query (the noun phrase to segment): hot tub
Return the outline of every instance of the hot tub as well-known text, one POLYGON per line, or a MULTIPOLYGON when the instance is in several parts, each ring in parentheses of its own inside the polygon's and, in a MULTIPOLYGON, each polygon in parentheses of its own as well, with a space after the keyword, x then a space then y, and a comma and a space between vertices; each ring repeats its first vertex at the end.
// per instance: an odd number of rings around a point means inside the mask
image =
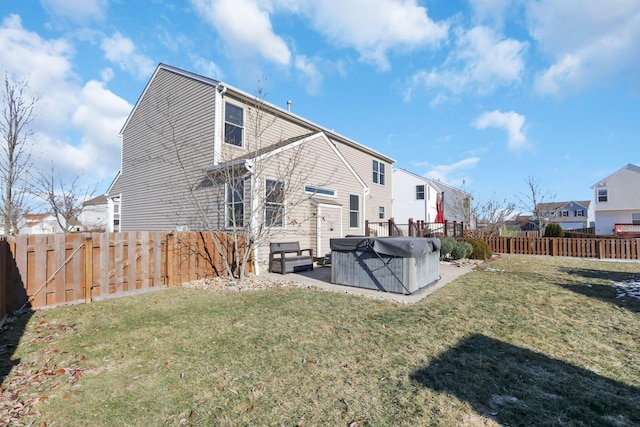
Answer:
POLYGON ((436 282, 439 278, 440 241, 435 238, 405 237, 348 237, 330 240, 331 254, 331 283, 395 293, 410 294, 436 282))

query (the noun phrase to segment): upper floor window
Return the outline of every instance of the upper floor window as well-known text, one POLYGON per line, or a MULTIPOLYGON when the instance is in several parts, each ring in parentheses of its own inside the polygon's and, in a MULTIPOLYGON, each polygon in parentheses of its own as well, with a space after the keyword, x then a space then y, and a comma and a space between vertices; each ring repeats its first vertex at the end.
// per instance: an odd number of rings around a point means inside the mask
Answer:
POLYGON ((373 182, 381 185, 385 185, 385 164, 376 160, 373 160, 373 182))
POLYGON ((114 214, 118 214, 119 213, 119 209, 120 207, 119 203, 114 203, 113 208, 114 214))
POLYGON ((269 227, 284 227, 284 212, 285 186, 283 181, 279 181, 267 179, 265 183, 265 224, 269 227))
POLYGON ((227 102, 225 104, 225 125, 224 142, 236 146, 241 147, 243 146, 244 114, 243 108, 227 102))
POLYGON ((633 213, 631 214, 632 224, 640 224, 640 213, 633 213))
POLYGON ((423 185, 416 185, 416 200, 424 200, 425 198, 425 186, 423 185))
POLYGON ((580 217, 584 216, 584 210, 577 210, 575 211, 575 215, 576 217, 580 217))
POLYGON ((379 219, 384 220, 385 218, 385 207, 383 206, 379 206, 379 219))
POLYGON ((563 217, 568 217, 569 215, 568 210, 562 210, 561 215, 563 217))
POLYGON ((600 202, 608 202, 608 189, 598 189, 597 192, 597 201, 600 202))

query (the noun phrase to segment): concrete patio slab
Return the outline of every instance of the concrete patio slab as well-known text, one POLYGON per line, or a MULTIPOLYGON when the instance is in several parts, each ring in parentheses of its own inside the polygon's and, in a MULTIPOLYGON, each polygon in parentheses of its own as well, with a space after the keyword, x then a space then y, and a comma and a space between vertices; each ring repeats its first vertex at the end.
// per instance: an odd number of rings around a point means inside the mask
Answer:
POLYGON ((389 300, 401 303, 410 304, 416 303, 459 277, 472 271, 476 264, 466 264, 460 265, 447 262, 440 262, 439 269, 440 279, 434 283, 412 294, 408 295, 354 287, 343 285, 331 284, 331 266, 319 266, 310 271, 305 271, 297 273, 291 273, 284 275, 276 273, 261 273, 275 279, 280 279, 284 278, 295 281, 299 283, 329 291, 365 296, 373 298, 389 300))

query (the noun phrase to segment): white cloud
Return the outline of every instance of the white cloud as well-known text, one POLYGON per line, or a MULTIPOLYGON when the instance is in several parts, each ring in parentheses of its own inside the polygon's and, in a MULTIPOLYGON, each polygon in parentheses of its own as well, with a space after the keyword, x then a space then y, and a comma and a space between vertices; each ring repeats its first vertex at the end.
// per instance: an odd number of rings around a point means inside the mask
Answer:
POLYGON ((309 94, 314 95, 318 93, 323 80, 323 77, 316 64, 303 55, 300 55, 295 57, 295 68, 300 72, 305 85, 306 89, 309 94))
POLYGON ((119 133, 133 106, 112 92, 105 88, 104 83, 92 80, 83 87, 80 96, 80 104, 72 116, 72 123, 76 129, 80 130, 83 136, 79 147, 86 161, 80 163, 85 170, 97 173, 101 176, 118 168, 120 161, 120 142, 119 133))
POLYGON ((525 117, 513 111, 507 112, 502 112, 498 110, 490 112, 486 112, 482 114, 472 122, 472 126, 478 129, 483 130, 490 127, 503 129, 507 131, 509 137, 507 147, 512 150, 517 151, 527 147, 527 143, 523 128, 525 124, 525 117))
POLYGON ((376 65, 380 70, 387 71, 391 67, 387 56, 390 50, 411 50, 425 46, 436 46, 448 36, 448 23, 434 21, 428 16, 426 8, 418 5, 416 0, 326 0, 191 0, 196 10, 213 26, 224 40, 230 53, 254 53, 273 63, 287 66, 291 64, 293 55, 283 38, 277 34, 272 25, 272 16, 283 13, 294 14, 304 17, 311 22, 315 30, 340 47, 356 49, 362 61, 376 65))
POLYGON ((511 4, 512 0, 468 0, 475 12, 475 19, 479 22, 488 22, 494 24, 495 26, 502 27, 507 9, 508 9, 511 4))
POLYGON ((538 74, 535 85, 539 92, 546 94, 560 95, 567 91, 576 91, 600 81, 607 82, 623 78, 637 81, 640 63, 640 3, 636 0, 613 0, 608 2, 573 0, 562 1, 543 0, 536 2, 531 2, 527 9, 527 18, 529 31, 536 40, 541 51, 550 56, 553 62, 546 70, 538 74))
POLYGON ((134 43, 128 38, 124 36, 119 32, 115 32, 112 37, 106 37, 102 40, 101 47, 104 52, 107 59, 118 65, 121 69, 130 73, 138 78, 143 79, 148 78, 155 68, 155 64, 147 57, 137 52, 134 43))
POLYGON ((227 49, 230 55, 244 57, 248 54, 258 54, 267 60, 276 64, 286 66, 290 64, 292 55, 288 47, 282 38, 274 33, 269 14, 266 10, 260 8, 257 2, 253 0, 191 0, 197 11, 210 23, 215 27, 220 36, 225 41, 227 49))
MULTIPOLYGON (((474 92, 480 94, 487 94, 502 86, 508 86, 518 83, 524 70, 524 55, 528 46, 526 42, 521 42, 514 39, 503 38, 492 29, 482 26, 477 26, 467 31, 459 30, 455 31, 456 40, 455 47, 445 62, 439 69, 423 70, 414 75, 410 87, 405 90, 404 98, 409 101, 414 90, 424 88, 431 91, 442 91, 457 95, 469 92, 474 92)), ((438 92, 434 97, 439 100, 444 100, 448 98, 444 93, 438 92)))
MULTIPOLYGON (((32 128, 34 133, 30 141, 36 167, 42 169, 55 165, 56 169, 69 174, 83 174, 88 181, 111 180, 119 167, 119 130, 132 106, 105 88, 103 83, 92 81, 83 86, 78 84, 80 78, 72 72, 73 45, 63 40, 48 40, 24 29, 18 16, 10 15, 0 24, 0 63, 6 64, 8 74, 18 79, 27 79, 30 93, 38 93, 42 97, 35 107, 32 128)), ((112 74, 112 70, 106 69, 101 74, 104 79, 109 79, 112 74)))
POLYGON ((190 55, 190 59, 194 65, 196 72, 216 80, 221 80, 225 77, 220 67, 215 63, 206 59, 194 55, 190 55))
POLYGON ((71 58, 74 52, 74 47, 64 40, 48 40, 41 38, 38 34, 30 32, 24 29, 19 16, 10 14, 0 25, 0 60, 9 76, 18 80, 24 80, 28 81, 27 96, 39 95, 41 98, 34 111, 35 115, 34 126, 54 131, 65 123, 69 112, 75 107, 77 100, 74 94, 76 88, 73 82, 75 78, 72 69, 71 58))
POLYGON ((424 176, 430 179, 438 180, 442 182, 450 185, 459 187, 470 181, 463 175, 469 170, 474 168, 480 160, 478 157, 470 157, 448 165, 436 165, 429 171, 424 174, 424 176))
POLYGON ((103 20, 106 14, 106 10, 108 6, 108 0, 102 0, 41 0, 42 6, 52 15, 61 18, 66 18, 78 23, 83 23, 87 21, 103 20))
POLYGON ((323 1, 305 1, 305 12, 313 22, 315 29, 339 45, 356 49, 363 61, 375 64, 381 70, 386 71, 391 68, 387 56, 389 51, 395 49, 405 49, 410 50, 427 45, 436 46, 448 36, 448 24, 435 22, 428 16, 426 8, 418 5, 417 0, 380 0, 373 2, 369 0, 323 0, 323 1))

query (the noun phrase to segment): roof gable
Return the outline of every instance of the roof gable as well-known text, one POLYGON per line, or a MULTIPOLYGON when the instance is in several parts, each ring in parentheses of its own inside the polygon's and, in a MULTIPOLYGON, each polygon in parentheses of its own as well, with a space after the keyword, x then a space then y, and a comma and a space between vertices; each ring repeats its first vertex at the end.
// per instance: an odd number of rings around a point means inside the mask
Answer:
POLYGON ((627 165, 606 177, 598 181, 598 182, 591 186, 592 189, 598 186, 600 186, 606 183, 606 181, 624 171, 628 171, 639 174, 640 176, 640 167, 632 164, 627 164, 627 165))
MULTIPOLYGON (((186 78, 193 79, 208 85, 218 88, 221 92, 226 91, 230 91, 241 100, 255 103, 257 97, 239 89, 220 81, 175 67, 166 64, 160 63, 157 67, 120 131, 121 135, 135 113, 142 100, 151 86, 153 82, 161 71, 168 71, 182 76, 186 78)), ((352 146, 360 150, 371 154, 391 164, 395 163, 395 160, 366 146, 310 121, 287 110, 265 101, 260 100, 266 109, 271 110, 287 120, 303 124, 304 126, 317 132, 323 132, 331 138, 352 146)))

